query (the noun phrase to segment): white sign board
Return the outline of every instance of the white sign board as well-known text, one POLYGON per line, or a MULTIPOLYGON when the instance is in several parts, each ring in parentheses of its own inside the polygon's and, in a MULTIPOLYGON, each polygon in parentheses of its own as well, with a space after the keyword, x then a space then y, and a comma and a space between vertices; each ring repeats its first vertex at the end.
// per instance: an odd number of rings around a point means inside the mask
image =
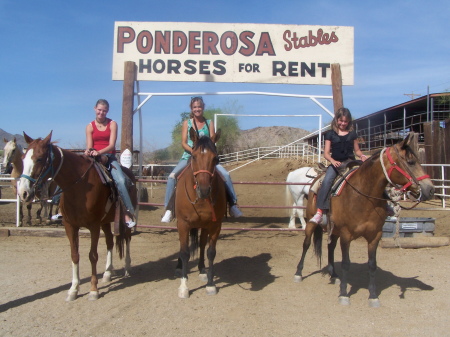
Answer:
POLYGON ((120 164, 125 167, 130 168, 132 167, 132 154, 130 150, 128 149, 126 149, 121 153, 120 158, 120 164))
POLYGON ((288 25, 228 23, 141 22, 115 22, 113 62, 113 80, 124 80, 124 62, 132 61, 137 64, 137 81, 190 81, 213 82, 241 82, 297 84, 331 85, 331 64, 336 63, 340 64, 343 85, 354 85, 354 27, 332 26, 288 25))

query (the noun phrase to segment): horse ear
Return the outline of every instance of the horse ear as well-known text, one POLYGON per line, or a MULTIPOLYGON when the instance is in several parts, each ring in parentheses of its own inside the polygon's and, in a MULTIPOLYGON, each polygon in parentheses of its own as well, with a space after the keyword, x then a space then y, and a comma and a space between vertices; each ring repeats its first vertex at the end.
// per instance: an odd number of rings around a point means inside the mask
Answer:
POLYGON ((49 143, 50 143, 52 135, 52 131, 51 130, 49 134, 44 140, 44 142, 49 143))
POLYGON ((214 136, 214 137, 211 138, 214 143, 217 143, 220 138, 221 134, 221 129, 218 129, 214 136))
POLYGON ((33 139, 30 137, 24 132, 23 132, 25 140, 27 144, 29 144, 35 139, 33 139))
POLYGON ((413 132, 409 132, 405 139, 400 143, 401 148, 405 148, 407 146, 413 141, 415 137, 415 133, 413 132))
POLYGON ((196 143, 198 139, 198 137, 197 133, 194 129, 194 128, 191 127, 189 131, 190 137, 190 139, 194 142, 192 143, 196 143))
POLYGON ((5 138, 4 137, 4 142, 7 143, 9 141, 5 138))

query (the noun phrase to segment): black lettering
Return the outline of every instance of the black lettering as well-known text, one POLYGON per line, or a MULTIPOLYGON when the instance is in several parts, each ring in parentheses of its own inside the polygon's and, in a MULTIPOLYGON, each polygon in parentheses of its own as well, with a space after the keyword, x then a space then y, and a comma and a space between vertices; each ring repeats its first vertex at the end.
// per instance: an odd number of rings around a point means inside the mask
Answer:
POLYGON ((272 76, 277 76, 278 73, 281 76, 286 76, 286 74, 284 72, 286 68, 286 64, 284 62, 280 61, 273 61, 272 74, 272 76))
POLYGON ((168 60, 167 70, 168 74, 174 73, 179 74, 180 74, 180 72, 181 62, 178 60, 168 60))
POLYGON ((199 74, 206 75, 210 75, 209 67, 210 63, 210 61, 200 61, 199 66, 199 74))
POLYGON ((164 61, 160 59, 159 59, 153 62, 153 71, 158 74, 160 74, 164 72, 166 67, 164 61))
POLYGON ((189 69, 186 69, 184 72, 189 75, 192 75, 196 73, 196 69, 195 64, 196 66, 197 62, 193 60, 187 60, 184 62, 184 66, 189 69))
POLYGON ((311 67, 307 67, 309 66, 304 62, 301 62, 301 77, 305 77, 306 73, 307 72, 311 77, 315 77, 315 63, 311 63, 311 67))
POLYGON ((213 74, 216 75, 224 75, 226 72, 226 67, 225 69, 226 62, 222 60, 218 60, 213 62, 213 66, 215 67, 215 70, 213 70, 213 74))
POLYGON ((146 61, 144 59, 140 59, 139 62, 139 73, 144 73, 145 68, 147 71, 147 73, 151 73, 151 59, 147 59, 146 62, 147 63, 143 63, 146 61))
POLYGON ((288 73, 290 77, 293 76, 298 76, 298 62, 289 62, 288 65, 289 65, 288 69, 288 73))
MULTIPOLYGON (((322 77, 325 78, 327 77, 327 68, 328 70, 331 66, 330 63, 318 63, 318 67, 322 69, 322 77)), ((334 32, 333 33, 334 35, 334 32)))

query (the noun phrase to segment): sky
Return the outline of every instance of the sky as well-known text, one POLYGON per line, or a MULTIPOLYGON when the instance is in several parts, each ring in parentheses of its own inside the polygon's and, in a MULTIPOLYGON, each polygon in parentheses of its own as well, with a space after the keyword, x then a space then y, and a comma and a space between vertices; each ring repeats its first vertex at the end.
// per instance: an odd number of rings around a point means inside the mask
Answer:
MULTIPOLYGON (((350 109, 355 119, 407 101, 411 98, 410 94, 421 95, 450 91, 450 61, 449 22, 450 4, 448 0, 411 1, 385 0, 372 1, 288 0, 267 1, 253 0, 139 1, 135 0, 117 1, 80 0, 76 2, 40 0, 0 0, 0 82, 0 128, 12 134, 20 134, 24 131, 33 138, 44 137, 53 131, 52 139, 58 141, 62 148, 85 148, 85 126, 95 118, 93 108, 98 98, 106 98, 110 103, 109 117, 121 123, 123 81, 112 81, 112 65, 114 34, 114 22, 119 21, 238 23, 341 26, 354 26, 354 85, 343 87, 344 105, 350 109)), ((189 111, 189 97, 153 97, 142 109, 143 131, 143 151, 150 151, 166 147, 171 143, 171 132, 183 112, 189 111)), ((219 95, 203 97, 208 108, 223 108, 243 114, 322 114, 322 109, 307 99, 254 96, 219 95)), ((331 86, 279 84, 196 82, 140 82, 141 92, 184 92, 257 91, 311 95, 332 95, 331 86)), ((274 118, 239 117, 240 128, 244 130, 260 126, 290 126, 313 130, 318 128, 316 119, 278 117, 274 118)), ((137 113, 134 118, 135 150, 139 147, 138 129, 139 119, 137 113)), ((332 101, 328 100, 322 104, 332 111, 332 101)), ((323 122, 330 118, 325 113, 323 122)))

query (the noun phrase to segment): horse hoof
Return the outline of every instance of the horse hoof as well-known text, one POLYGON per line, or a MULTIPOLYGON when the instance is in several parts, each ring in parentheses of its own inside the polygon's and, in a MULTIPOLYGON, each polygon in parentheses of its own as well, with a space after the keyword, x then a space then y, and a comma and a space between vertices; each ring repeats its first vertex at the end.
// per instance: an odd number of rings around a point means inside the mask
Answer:
POLYGON ((216 295, 217 293, 217 288, 214 286, 208 286, 207 285, 206 290, 207 295, 216 295))
POLYGON ((349 297, 343 296, 339 296, 339 304, 344 305, 350 305, 350 301, 349 297))
POLYGON ((381 306, 380 302, 378 298, 374 299, 369 299, 369 307, 373 308, 377 308, 381 306))
POLYGON ((301 283, 302 281, 302 276, 300 275, 294 275, 294 282, 297 283, 301 283))
POLYGON ((340 285, 341 282, 339 278, 335 277, 334 277, 330 279, 330 282, 331 284, 340 285))
POLYGON ((178 291, 178 297, 184 299, 190 298, 189 297, 189 290, 186 288, 179 288, 178 291))
POLYGON ((200 273, 199 276, 199 280, 205 282, 207 282, 208 281, 207 276, 207 274, 205 273, 200 273))
POLYGON ((105 283, 111 282, 111 272, 105 272, 102 279, 102 282, 105 283))
POLYGON ((99 298, 99 294, 98 291, 90 291, 89 295, 88 296, 88 300, 91 301, 97 300, 99 298))
POLYGON ((75 293, 68 293, 67 298, 66 296, 66 301, 69 302, 76 300, 77 296, 77 295, 76 291, 75 293))

